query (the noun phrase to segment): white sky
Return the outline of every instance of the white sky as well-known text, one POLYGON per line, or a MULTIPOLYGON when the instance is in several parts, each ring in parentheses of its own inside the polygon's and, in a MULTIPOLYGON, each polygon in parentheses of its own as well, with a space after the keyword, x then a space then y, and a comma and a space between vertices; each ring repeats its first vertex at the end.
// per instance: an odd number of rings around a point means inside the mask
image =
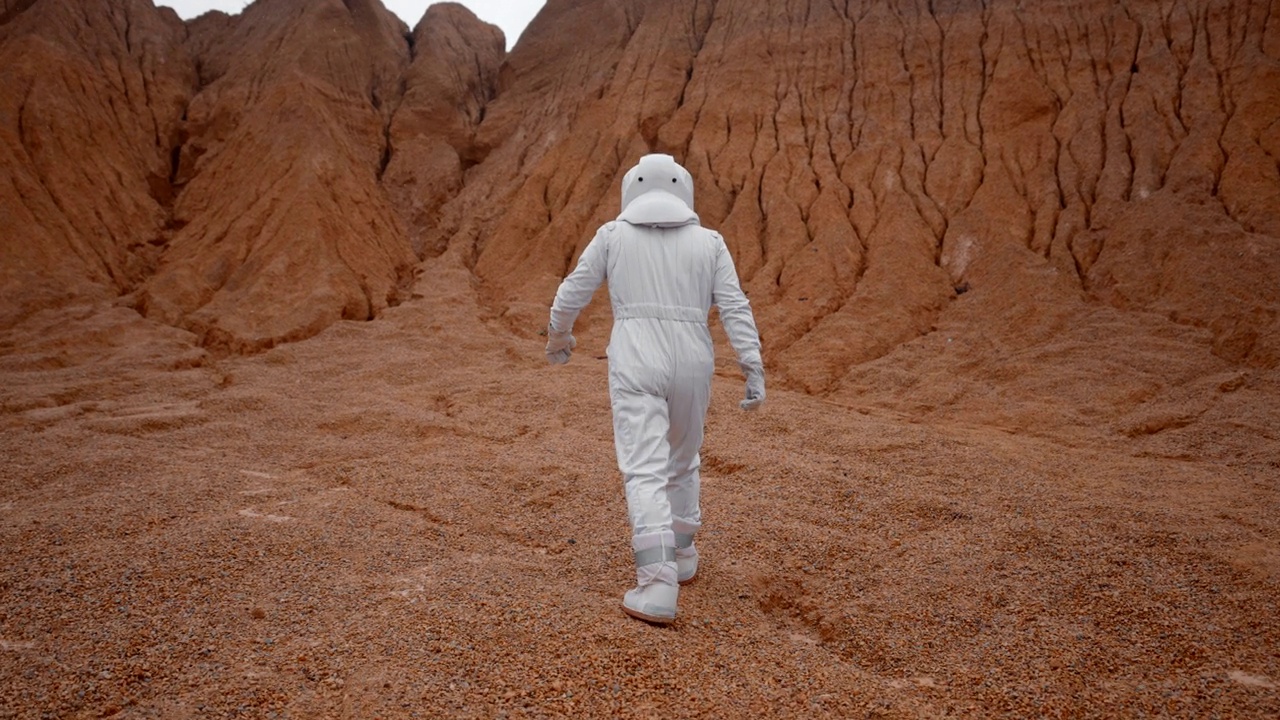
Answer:
MULTIPOLYGON (((477 17, 502 29, 506 37, 508 50, 512 47, 525 27, 533 18, 544 4, 546 0, 455 0, 471 10, 477 17)), ((190 19, 210 10, 219 10, 232 14, 237 14, 250 4, 250 0, 156 0, 156 4, 173 7, 182 19, 190 19)), ((382 0, 383 4, 398 16, 412 29, 424 15, 426 9, 435 0, 382 0)))

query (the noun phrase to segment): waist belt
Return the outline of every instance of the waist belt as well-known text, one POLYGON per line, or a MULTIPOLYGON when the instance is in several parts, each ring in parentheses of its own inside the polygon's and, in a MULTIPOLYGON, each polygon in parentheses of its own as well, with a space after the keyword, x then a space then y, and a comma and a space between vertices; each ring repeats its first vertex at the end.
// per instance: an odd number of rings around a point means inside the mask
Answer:
POLYGON ((655 304, 631 304, 624 306, 614 306, 613 313, 615 320, 645 318, 683 322, 706 324, 707 320, 707 312, 698 308, 679 306, 671 306, 655 304))

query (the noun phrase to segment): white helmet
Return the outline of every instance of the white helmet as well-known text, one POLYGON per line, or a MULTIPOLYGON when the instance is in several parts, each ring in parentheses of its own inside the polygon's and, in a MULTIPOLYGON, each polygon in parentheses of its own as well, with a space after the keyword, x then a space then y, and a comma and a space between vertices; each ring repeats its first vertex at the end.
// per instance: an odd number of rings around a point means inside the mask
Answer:
POLYGON ((625 176, 622 183, 622 211, 618 219, 632 224, 666 226, 675 226, 700 222, 693 209, 694 193, 692 175, 668 154, 650 154, 642 157, 636 165, 625 176))

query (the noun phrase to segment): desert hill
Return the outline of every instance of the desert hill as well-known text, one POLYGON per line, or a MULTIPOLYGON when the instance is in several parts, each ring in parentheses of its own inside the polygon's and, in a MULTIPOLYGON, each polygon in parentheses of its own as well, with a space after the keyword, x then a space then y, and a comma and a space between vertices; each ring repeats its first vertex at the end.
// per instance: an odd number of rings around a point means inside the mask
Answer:
POLYGON ((0 576, 0 711, 11 716, 441 716, 549 715, 1272 716, 1280 711, 1276 602, 1280 570, 1280 5, 1263 0, 830 2, 551 0, 508 54, 501 33, 456 4, 436 4, 410 29, 375 0, 256 0, 237 16, 214 12, 188 22, 146 0, 0 0, 0 447, 0 536, 11 561, 0 576), (630 623, 616 609, 628 562, 602 373, 611 315, 603 294, 580 320, 574 363, 547 369, 539 336, 554 289, 599 224, 617 215, 621 175, 647 151, 670 152, 693 172, 702 222, 725 233, 763 333, 771 401, 759 417, 730 412, 741 384, 724 340, 705 455, 708 577, 681 596, 684 619, 669 633, 630 623))

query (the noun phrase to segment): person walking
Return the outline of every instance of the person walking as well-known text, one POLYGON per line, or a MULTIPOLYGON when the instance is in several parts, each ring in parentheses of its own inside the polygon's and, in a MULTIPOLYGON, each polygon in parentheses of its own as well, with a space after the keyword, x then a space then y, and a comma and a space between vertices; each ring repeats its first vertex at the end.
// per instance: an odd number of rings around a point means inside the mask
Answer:
POLYGON ((692 175, 669 155, 648 154, 623 177, 621 215, 599 228, 571 273, 561 282, 551 308, 546 355, 551 364, 567 363, 576 344, 571 328, 602 282, 607 281, 614 321, 607 353, 616 456, 624 483, 637 579, 636 587, 625 593, 622 607, 628 615, 657 624, 669 624, 676 619, 679 585, 696 577, 699 556, 693 538, 701 526, 699 459, 714 367, 713 346, 707 322, 710 308, 715 305, 747 382, 741 409, 757 410, 766 398, 759 336, 749 302, 740 286, 734 264, 721 234, 703 227, 695 211, 692 175))

